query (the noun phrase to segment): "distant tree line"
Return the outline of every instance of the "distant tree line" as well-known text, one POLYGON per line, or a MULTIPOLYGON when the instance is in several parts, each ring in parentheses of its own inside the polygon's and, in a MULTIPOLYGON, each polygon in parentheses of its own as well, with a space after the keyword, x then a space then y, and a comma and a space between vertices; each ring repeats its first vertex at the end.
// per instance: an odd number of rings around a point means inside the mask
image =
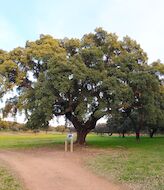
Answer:
POLYGON ((8 132, 6 131, 21 132, 32 132, 36 133, 43 132, 54 132, 63 133, 61 134, 65 133, 70 132, 70 131, 75 132, 75 129, 72 127, 67 127, 64 125, 59 125, 55 127, 51 126, 48 126, 48 128, 41 128, 43 129, 36 128, 32 129, 28 128, 26 124, 14 122, 10 121, 0 120, 0 131, 4 131, 8 132))
MULTIPOLYGON (((95 129, 92 131, 99 135, 103 136, 104 135, 112 136, 113 134, 117 134, 122 137, 124 138, 126 136, 132 135, 136 134, 136 130, 134 126, 131 123, 131 122, 120 124, 118 126, 118 123, 114 123, 110 120, 109 119, 107 123, 103 123, 96 125, 95 129)), ((164 134, 164 127, 162 126, 163 127, 154 126, 144 125, 140 132, 141 133, 144 135, 148 135, 152 138, 153 136, 157 134, 162 135, 164 134)))
POLYGON ((25 124, 23 124, 15 122, 8 121, 0 120, 0 131, 25 131, 29 129, 27 128, 26 128, 25 124))

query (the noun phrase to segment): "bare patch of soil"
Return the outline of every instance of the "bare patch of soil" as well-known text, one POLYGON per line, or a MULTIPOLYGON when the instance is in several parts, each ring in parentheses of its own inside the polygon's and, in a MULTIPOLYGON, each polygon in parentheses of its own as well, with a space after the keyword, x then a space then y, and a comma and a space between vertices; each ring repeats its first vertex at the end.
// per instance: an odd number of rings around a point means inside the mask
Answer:
MULTIPOLYGON (((85 149, 79 149, 72 153, 68 152, 64 152, 60 150, 48 149, 35 149, 31 150, 16 151, 6 150, 0 150, 0 159, 6 162, 18 175, 22 180, 24 184, 26 189, 31 190, 78 190, 121 190, 125 189, 121 186, 108 181, 94 174, 85 167, 84 168, 83 160, 87 158, 88 159, 93 156, 97 154, 97 151, 95 150, 90 151, 85 149)), ((99 153, 102 154, 101 150, 99 153)))

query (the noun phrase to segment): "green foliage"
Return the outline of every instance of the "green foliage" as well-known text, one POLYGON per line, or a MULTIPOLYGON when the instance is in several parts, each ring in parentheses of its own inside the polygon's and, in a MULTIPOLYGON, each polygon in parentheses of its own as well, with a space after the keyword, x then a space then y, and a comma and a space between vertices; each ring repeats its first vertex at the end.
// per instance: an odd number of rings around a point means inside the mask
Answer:
MULTIPOLYGON (((86 35, 84 37, 81 44, 77 39, 66 39, 62 41, 63 48, 66 48, 66 57, 57 55, 52 58, 47 64, 47 70, 46 75, 40 72, 40 76, 38 79, 38 85, 41 84, 42 88, 35 87, 37 100, 41 98, 41 102, 50 97, 52 98, 47 106, 47 110, 52 110, 48 115, 59 115, 66 114, 69 112, 73 113, 81 122, 86 122, 89 113, 97 119, 101 118, 103 115, 107 114, 106 108, 116 107, 122 97, 127 95, 130 89, 115 77, 115 73, 118 69, 117 58, 119 55, 119 51, 123 50, 126 55, 130 51, 131 60, 136 51, 138 53, 133 61, 135 65, 138 64, 137 55, 140 56, 140 62, 145 63, 145 55, 142 57, 142 51, 136 43, 129 38, 125 38, 122 47, 115 35, 111 35, 99 28, 96 31, 95 35, 88 35, 92 36, 92 45, 87 44, 86 35), (114 47, 109 50, 105 47, 110 45, 114 47), (133 45, 137 49, 133 52, 133 45), (112 54, 112 58, 109 59, 110 54, 112 54), (119 46, 121 50, 115 48, 119 46), (111 74, 111 69, 113 70, 111 74), (48 92, 52 94, 47 94, 48 92)), ((121 55, 119 59, 125 59, 125 55, 121 55)))
POLYGON ((11 101, 6 104, 6 114, 16 108, 19 110, 25 110, 28 121, 27 126, 32 129, 47 128, 50 120, 55 116, 63 115, 72 122, 77 131, 84 129, 87 133, 94 128, 97 120, 106 115, 114 115, 122 109, 125 113, 122 120, 131 119, 136 130, 140 130, 145 123, 148 126, 160 126, 163 121, 163 98, 164 94, 163 85, 161 77, 163 74, 163 65, 158 61, 151 65, 147 65, 147 55, 136 41, 127 36, 119 41, 117 34, 109 33, 101 28, 96 28, 94 33, 85 34, 82 39, 55 39, 48 35, 41 35, 39 40, 30 42, 29 40, 24 48, 17 48, 9 52, 0 51, 0 69, 1 95, 7 89, 11 89, 15 86, 18 92, 17 101, 11 101), (133 117, 137 118, 136 123, 133 117))
POLYGON ((55 126, 55 131, 58 132, 62 133, 63 135, 64 132, 68 132, 68 130, 64 125, 60 125, 56 127, 55 126))
POLYGON ((22 131, 26 130, 25 125, 20 123, 7 121, 1 120, 0 121, 0 130, 8 131, 12 130, 10 131, 21 131, 22 129, 22 131))

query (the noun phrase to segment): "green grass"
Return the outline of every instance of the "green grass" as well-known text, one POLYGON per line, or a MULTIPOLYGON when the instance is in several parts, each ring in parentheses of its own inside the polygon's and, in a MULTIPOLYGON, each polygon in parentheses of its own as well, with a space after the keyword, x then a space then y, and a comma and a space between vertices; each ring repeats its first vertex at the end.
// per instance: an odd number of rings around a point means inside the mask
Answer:
POLYGON ((15 133, 16 134, 9 133, 1 134, 0 132, 0 149, 11 148, 29 148, 46 147, 52 147, 55 145, 62 144, 64 141, 66 135, 54 134, 46 134, 40 133, 42 134, 33 134, 19 133, 21 134, 15 133))
POLYGON ((22 186, 21 185, 18 181, 11 173, 12 172, 10 172, 5 168, 3 167, 5 166, 0 166, 0 190, 22 190, 22 186))
POLYGON ((116 137, 98 137, 91 136, 89 139, 90 146, 101 148, 111 148, 109 153, 104 154, 100 155, 88 161, 87 160, 87 165, 94 171, 99 174, 109 179, 111 179, 125 183, 132 189, 145 190, 164 190, 164 138, 158 137, 152 139, 147 137, 142 137, 140 142, 138 144, 134 137, 128 137, 124 138, 116 137))
POLYGON ((116 148, 130 149, 135 148, 139 149, 150 150, 158 148, 160 148, 160 150, 164 148, 164 137, 160 136, 152 138, 147 137, 145 136, 141 137, 140 143, 139 141, 137 144, 135 137, 133 136, 126 137, 124 138, 116 136, 110 136, 112 137, 104 136, 89 135, 88 139, 87 137, 88 143, 88 145, 92 146, 90 147, 103 148, 113 148, 118 149, 116 148))
MULTIPOLYGON (((94 171, 100 175, 102 175, 107 178, 115 180, 116 182, 120 182, 124 184, 128 184, 132 189, 141 190, 164 190, 164 138, 162 137, 148 138, 150 137, 142 137, 139 143, 136 142, 135 137, 127 137, 123 138, 114 136, 110 137, 106 136, 102 137, 91 134, 87 137, 88 147, 90 148, 103 149, 102 153, 95 157, 87 161, 87 165, 94 171)), ((37 135, 28 133, 0 133, 0 149, 5 149, 9 148, 14 149, 30 148, 47 147, 56 147, 59 145, 63 144, 67 134, 44 134, 42 133, 37 135)), ((11 175, 5 174, 5 170, 0 169, 0 190, 4 190, 1 184, 5 182, 3 180, 12 179, 11 175)), ((5 190, 13 189, 5 187, 5 190)))

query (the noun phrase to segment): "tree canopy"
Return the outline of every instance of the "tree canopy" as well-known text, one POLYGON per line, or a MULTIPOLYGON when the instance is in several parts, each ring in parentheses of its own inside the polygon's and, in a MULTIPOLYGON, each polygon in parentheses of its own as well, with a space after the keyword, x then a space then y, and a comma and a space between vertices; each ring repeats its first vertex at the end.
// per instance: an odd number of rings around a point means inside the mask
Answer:
POLYGON ((28 120, 27 125, 32 128, 43 128, 47 127, 50 120, 55 116, 64 115, 74 126, 77 132, 77 144, 84 144, 86 136, 91 130, 95 128, 96 122, 102 117, 106 115, 111 117, 119 113, 123 114, 130 118, 137 130, 139 130, 145 122, 151 125, 155 125, 164 118, 164 96, 163 77, 164 69, 163 64, 158 61, 149 66, 147 63, 147 55, 136 41, 127 36, 120 40, 117 35, 113 33, 109 33, 101 28, 97 28, 94 33, 85 34, 81 39, 56 39, 48 35, 40 35, 40 39, 30 42, 28 40, 24 48, 19 47, 9 52, 0 51, 0 70, 1 96, 9 90, 16 88, 17 92, 16 96, 6 103, 4 113, 13 110, 13 104, 15 109, 24 110, 28 120))

